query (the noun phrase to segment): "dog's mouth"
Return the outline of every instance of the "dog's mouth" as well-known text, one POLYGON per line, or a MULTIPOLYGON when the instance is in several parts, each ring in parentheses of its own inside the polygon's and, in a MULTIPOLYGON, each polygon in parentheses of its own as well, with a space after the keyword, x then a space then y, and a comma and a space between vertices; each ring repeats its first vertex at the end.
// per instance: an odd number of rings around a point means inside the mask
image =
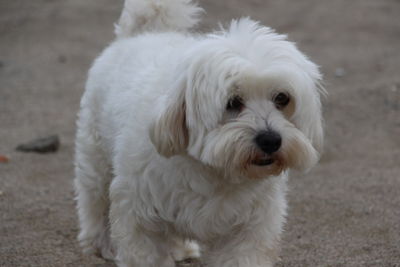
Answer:
POLYGON ((279 175, 286 167, 284 159, 280 153, 274 153, 270 154, 259 151, 254 151, 256 152, 250 156, 252 156, 248 162, 246 167, 248 177, 252 179, 267 178, 265 177, 275 176, 279 175))
POLYGON ((267 154, 263 154, 262 156, 258 157, 250 162, 254 165, 261 166, 267 166, 272 164, 276 161, 275 160, 272 156, 267 154))

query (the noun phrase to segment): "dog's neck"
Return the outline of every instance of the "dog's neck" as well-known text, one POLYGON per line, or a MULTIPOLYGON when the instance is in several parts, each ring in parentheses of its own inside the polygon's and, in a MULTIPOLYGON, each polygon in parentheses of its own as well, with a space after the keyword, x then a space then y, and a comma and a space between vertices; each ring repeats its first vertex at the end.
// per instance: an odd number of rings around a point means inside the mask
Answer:
POLYGON ((184 162, 191 162, 193 169, 193 173, 199 173, 199 180, 202 180, 212 186, 216 190, 221 190, 219 189, 228 190, 230 187, 232 191, 236 188, 243 190, 243 187, 257 185, 264 182, 266 180, 270 177, 268 177, 261 179, 252 179, 229 170, 215 168, 215 167, 205 164, 199 160, 190 155, 186 153, 176 157, 181 157, 184 162))

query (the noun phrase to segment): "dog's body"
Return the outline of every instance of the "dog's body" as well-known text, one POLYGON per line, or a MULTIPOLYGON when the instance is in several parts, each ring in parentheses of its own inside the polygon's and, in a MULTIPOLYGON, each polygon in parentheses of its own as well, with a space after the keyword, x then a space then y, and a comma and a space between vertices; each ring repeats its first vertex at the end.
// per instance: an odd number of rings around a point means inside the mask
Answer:
POLYGON ((271 266, 276 258, 276 251, 286 212, 285 192, 288 168, 306 169, 315 164, 322 141, 322 134, 318 85, 321 76, 314 64, 309 61, 290 43, 280 36, 248 19, 233 22, 228 31, 204 36, 190 36, 184 31, 195 24, 199 9, 186 0, 128 0, 117 29, 118 38, 96 61, 90 72, 86 90, 81 103, 76 144, 76 187, 81 230, 79 240, 86 251, 100 253, 103 257, 115 259, 119 266, 143 266, 161 267, 174 266, 174 261, 200 257, 196 243, 184 240, 196 240, 202 245, 204 265, 212 267, 252 267, 271 266), (283 89, 289 100, 280 94, 283 89))

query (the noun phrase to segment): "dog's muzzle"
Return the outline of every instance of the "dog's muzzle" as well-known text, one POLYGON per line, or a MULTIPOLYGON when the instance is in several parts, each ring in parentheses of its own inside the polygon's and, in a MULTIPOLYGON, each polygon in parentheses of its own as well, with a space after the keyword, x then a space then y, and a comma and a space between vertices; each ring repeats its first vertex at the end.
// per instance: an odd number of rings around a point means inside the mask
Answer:
POLYGON ((278 151, 281 146, 282 142, 282 139, 280 135, 276 132, 272 130, 267 130, 269 131, 262 131, 258 133, 254 140, 257 146, 263 153, 252 161, 252 164, 260 166, 266 166, 271 164, 275 162, 273 155, 274 152, 278 151))

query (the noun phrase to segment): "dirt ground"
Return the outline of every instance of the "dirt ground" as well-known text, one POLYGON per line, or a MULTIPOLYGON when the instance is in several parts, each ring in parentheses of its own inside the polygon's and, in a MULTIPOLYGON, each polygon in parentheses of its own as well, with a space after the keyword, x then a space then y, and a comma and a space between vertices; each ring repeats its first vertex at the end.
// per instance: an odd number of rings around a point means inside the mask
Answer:
MULTIPOLYGON (((321 66, 329 96, 323 101, 326 124, 326 148, 320 164, 308 174, 293 174, 290 181, 288 221, 283 239, 280 266, 400 266, 400 2, 396 0, 283 0, 277 1, 269 0, 227 1, 199 0, 207 12, 200 30, 214 29, 218 21, 225 22, 240 16, 250 16, 284 33, 321 66)), ((72 189, 73 169, 72 165, 75 118, 87 71, 94 58, 113 38, 113 23, 117 20, 122 5, 121 1, 97 0, 0 0, 0 153, 9 157, 9 163, 0 163, 0 266, 114 266, 94 257, 82 255, 76 241, 77 228, 72 189), (62 144, 58 153, 44 155, 17 152, 13 149, 22 142, 54 133, 60 135, 62 144)))

